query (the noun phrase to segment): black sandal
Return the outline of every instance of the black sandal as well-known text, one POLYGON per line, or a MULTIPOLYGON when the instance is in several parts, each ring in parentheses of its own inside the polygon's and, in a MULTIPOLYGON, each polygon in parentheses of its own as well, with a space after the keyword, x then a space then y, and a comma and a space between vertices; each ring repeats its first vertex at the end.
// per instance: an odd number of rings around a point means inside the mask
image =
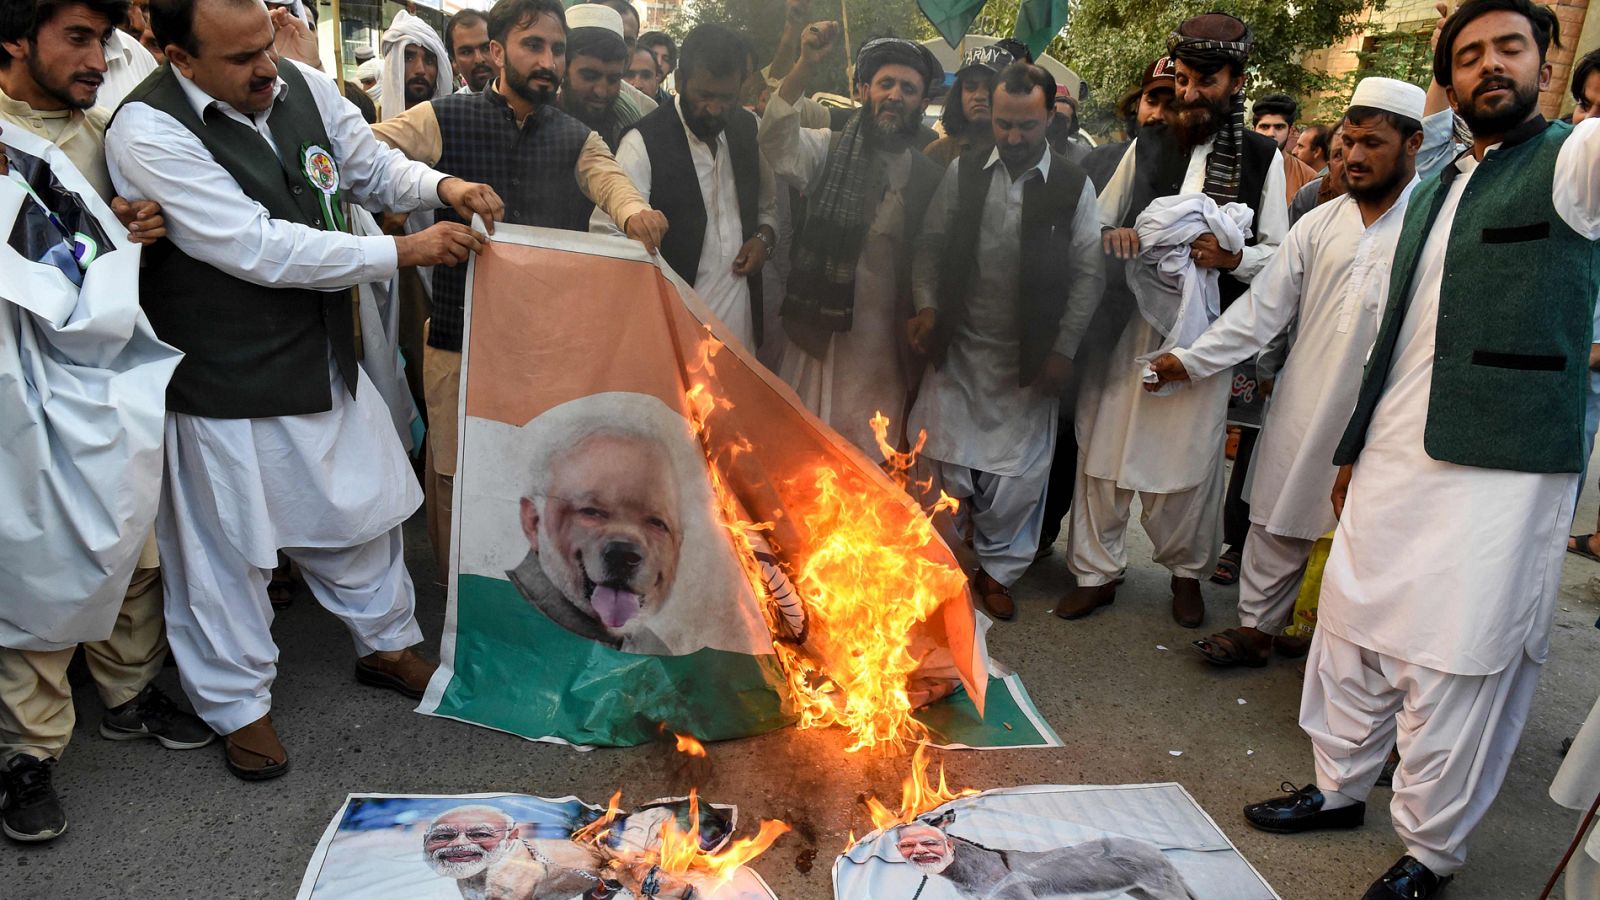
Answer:
POLYGON ((1248 655, 1246 650, 1248 638, 1240 629, 1230 628, 1204 639, 1193 641, 1192 645, 1211 664, 1224 668, 1238 667, 1261 668, 1267 666, 1271 657, 1271 645, 1259 656, 1248 655))
POLYGON ((1220 556, 1213 573, 1209 580, 1213 583, 1225 586, 1232 586, 1238 582, 1240 575, 1242 552, 1237 550, 1231 549, 1220 556))
POLYGON ((1570 535, 1567 552, 1595 562, 1600 562, 1600 555, 1595 554, 1590 548, 1591 539, 1595 536, 1592 534, 1570 535))

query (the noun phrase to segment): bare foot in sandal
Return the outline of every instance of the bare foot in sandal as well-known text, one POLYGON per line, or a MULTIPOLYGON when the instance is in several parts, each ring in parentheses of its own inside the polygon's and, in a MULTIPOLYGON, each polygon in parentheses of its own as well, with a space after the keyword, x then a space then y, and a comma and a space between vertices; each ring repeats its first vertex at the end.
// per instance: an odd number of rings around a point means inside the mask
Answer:
POLYGON ((1240 666, 1257 668, 1266 666, 1270 659, 1273 636, 1252 627, 1228 628, 1208 638, 1194 641, 1192 645, 1208 662, 1220 667, 1235 667, 1240 666))
POLYGON ((1600 562, 1600 533, 1593 533, 1589 534, 1569 536, 1567 551, 1591 560, 1600 562))

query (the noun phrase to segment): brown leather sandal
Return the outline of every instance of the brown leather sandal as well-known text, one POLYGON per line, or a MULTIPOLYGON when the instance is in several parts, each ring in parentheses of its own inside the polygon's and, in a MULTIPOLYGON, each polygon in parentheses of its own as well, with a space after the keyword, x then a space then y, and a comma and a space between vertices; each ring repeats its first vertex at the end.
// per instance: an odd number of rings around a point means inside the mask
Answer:
POLYGON ((269 714, 225 736, 224 741, 225 763, 229 771, 242 780, 259 781, 278 777, 288 772, 289 764, 286 752, 278 739, 269 714))

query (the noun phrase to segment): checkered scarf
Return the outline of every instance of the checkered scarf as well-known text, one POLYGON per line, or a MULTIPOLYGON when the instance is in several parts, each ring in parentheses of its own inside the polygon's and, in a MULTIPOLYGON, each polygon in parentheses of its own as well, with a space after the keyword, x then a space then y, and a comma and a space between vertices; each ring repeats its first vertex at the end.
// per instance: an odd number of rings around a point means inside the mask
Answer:
POLYGON ((852 326, 856 266, 869 224, 867 217, 876 207, 874 188, 880 187, 879 167, 874 164, 870 125, 865 121, 864 110, 858 110, 847 122, 830 153, 817 186, 810 197, 805 220, 797 237, 788 289, 780 311, 784 318, 830 332, 848 332, 852 326))

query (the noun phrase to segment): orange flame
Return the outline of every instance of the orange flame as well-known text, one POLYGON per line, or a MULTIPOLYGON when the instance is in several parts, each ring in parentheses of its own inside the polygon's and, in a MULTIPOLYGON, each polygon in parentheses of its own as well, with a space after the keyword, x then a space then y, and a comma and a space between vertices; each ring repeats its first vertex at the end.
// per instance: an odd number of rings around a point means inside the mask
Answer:
POLYGON ((692 757, 706 757, 707 753, 702 743, 692 736, 673 732, 676 739, 676 750, 692 757))
MULTIPOLYGON (((766 536, 774 531, 773 523, 752 521, 721 471, 752 446, 741 436, 725 442, 710 440, 708 422, 718 410, 732 409, 732 403, 717 396, 704 376, 690 385, 684 396, 693 430, 706 446, 713 490, 722 523, 732 536, 737 556, 775 636, 793 635, 793 607, 780 609, 770 586, 773 576, 791 581, 805 618, 804 647, 780 639, 773 644, 801 728, 840 725, 854 738, 849 752, 871 747, 903 750, 906 742, 924 739, 927 730, 913 718, 908 683, 920 663, 911 646, 913 630, 948 598, 963 593, 967 577, 957 568, 925 557, 924 550, 939 540, 928 513, 883 493, 849 471, 819 464, 807 485, 791 485, 789 510, 805 538, 786 548, 781 572, 773 573, 757 558, 758 552, 772 558, 766 536)), ((888 475, 904 489, 926 436, 921 434, 911 452, 898 452, 887 440, 889 421, 880 411, 871 421, 888 475)), ((706 343, 690 374, 714 375, 712 359, 723 345, 706 343)), ((957 509, 957 501, 942 493, 932 512, 957 509)))
POLYGON ((642 851, 618 850, 606 846, 603 841, 617 815, 621 791, 613 795, 606 814, 573 834, 572 841, 591 843, 611 857, 607 864, 608 869, 634 886, 660 871, 677 882, 661 892, 663 896, 690 896, 684 884, 690 884, 703 895, 711 894, 733 878, 737 870, 770 848, 780 836, 792 829, 781 820, 762 820, 755 837, 732 839, 718 851, 705 851, 700 844, 700 808, 697 789, 691 789, 689 796, 689 823, 687 829, 680 827, 675 817, 665 823, 654 846, 642 851))
POLYGON ((926 745, 919 745, 912 757, 911 773, 903 782, 899 811, 892 811, 873 794, 863 800, 875 829, 880 830, 908 822, 921 814, 957 798, 974 795, 979 792, 967 787, 954 792, 947 785, 943 764, 939 768, 937 785, 930 780, 926 755, 926 745))

